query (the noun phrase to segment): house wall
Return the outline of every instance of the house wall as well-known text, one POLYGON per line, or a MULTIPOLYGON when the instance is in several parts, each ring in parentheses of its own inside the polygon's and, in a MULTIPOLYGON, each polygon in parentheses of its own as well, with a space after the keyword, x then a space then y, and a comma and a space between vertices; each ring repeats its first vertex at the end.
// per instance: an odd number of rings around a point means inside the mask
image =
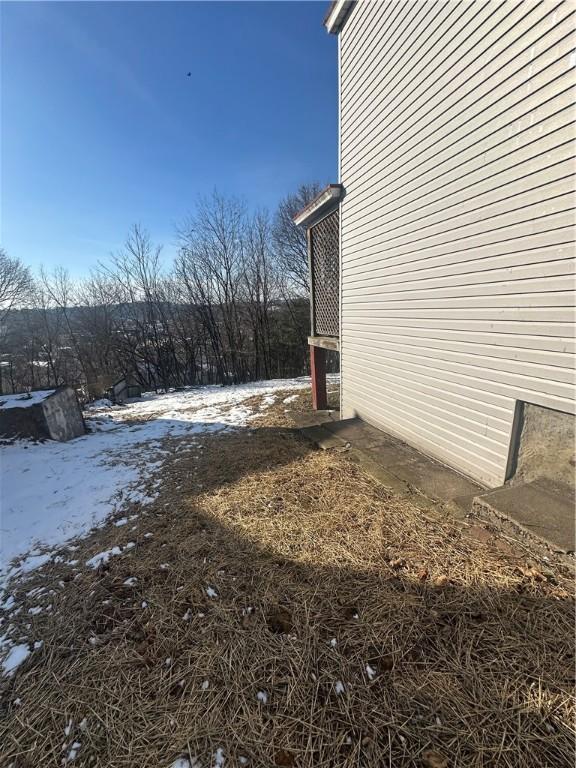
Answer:
POLYGON ((517 399, 573 414, 574 200, 573 193, 574 3, 553 1, 460 2, 358 2, 353 6, 340 34, 340 165, 345 197, 341 205, 341 348, 343 416, 358 415, 488 485, 500 485, 505 479, 517 399))

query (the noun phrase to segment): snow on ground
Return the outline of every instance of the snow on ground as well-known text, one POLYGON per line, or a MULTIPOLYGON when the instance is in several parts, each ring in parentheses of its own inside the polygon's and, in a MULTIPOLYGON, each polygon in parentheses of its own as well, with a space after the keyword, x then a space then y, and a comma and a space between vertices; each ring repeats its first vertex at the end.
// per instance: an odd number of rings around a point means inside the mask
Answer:
MULTIPOLYGON (((294 379, 284 379, 256 382, 242 385, 222 387, 217 385, 189 388, 160 395, 148 393, 130 405, 130 418, 151 418, 174 421, 170 428, 173 432, 186 431, 186 423, 191 421, 197 424, 212 424, 217 421, 224 425, 245 426, 256 413, 244 404, 246 400, 255 396, 264 396, 264 404, 269 405, 276 401, 275 391, 304 389, 310 386, 310 379, 306 377, 294 379)), ((91 413, 104 415, 111 421, 126 419, 123 406, 110 407, 94 408, 91 413)))
POLYGON ((130 427, 118 427, 115 431, 95 432, 65 443, 50 441, 37 443, 21 440, 1 448, 1 501, 0 574, 7 573, 9 563, 13 558, 29 553, 19 566, 20 572, 26 572, 40 566, 49 559, 46 548, 52 549, 72 537, 85 533, 128 500, 145 502, 150 499, 137 486, 145 464, 154 469, 160 466, 152 449, 147 458, 153 461, 138 462, 142 448, 137 446, 148 439, 143 435, 137 435, 130 427))
POLYGON ((11 646, 2 664, 2 668, 5 675, 10 676, 17 668, 30 654, 30 649, 28 644, 17 644, 11 646))
POLYGON ((0 588, 4 577, 27 572, 49 561, 52 550, 71 538, 82 535, 130 502, 148 503, 152 498, 142 490, 143 481, 157 475, 168 454, 162 444, 165 437, 189 437, 192 445, 203 434, 247 425, 257 414, 245 401, 257 395, 263 395, 269 404, 275 400, 274 392, 280 390, 297 390, 309 386, 309 378, 276 380, 229 387, 209 386, 190 388, 159 395, 150 393, 125 406, 111 406, 108 400, 99 401, 87 410, 86 419, 91 433, 65 443, 49 441, 41 443, 20 440, 0 448, 0 588), (9 565, 13 558, 22 558, 15 569, 9 565))
MULTIPOLYGON (((162 464, 174 453, 162 442, 166 438, 184 438, 186 447, 196 445, 205 434, 245 427, 260 413, 248 400, 262 395, 262 408, 270 407, 277 399, 277 391, 309 388, 310 378, 286 380, 274 380, 235 386, 205 386, 158 394, 149 393, 127 405, 115 406, 105 399, 93 403, 85 413, 89 433, 68 442, 17 440, 0 446, 0 607, 7 618, 0 619, 0 669, 10 676, 39 644, 16 644, 8 618, 21 610, 6 589, 10 577, 22 577, 58 556, 56 550, 71 539, 84 535, 113 515, 117 517, 129 502, 150 503, 155 493, 160 481, 162 464)), ((85 565, 94 568, 135 545, 130 543, 95 554, 85 565)), ((119 529, 133 517, 123 517, 115 521, 119 529)), ((216 599, 219 593, 211 587, 206 588, 207 595, 216 599)), ((224 757, 219 753, 214 756, 215 765, 222 765, 224 757)))

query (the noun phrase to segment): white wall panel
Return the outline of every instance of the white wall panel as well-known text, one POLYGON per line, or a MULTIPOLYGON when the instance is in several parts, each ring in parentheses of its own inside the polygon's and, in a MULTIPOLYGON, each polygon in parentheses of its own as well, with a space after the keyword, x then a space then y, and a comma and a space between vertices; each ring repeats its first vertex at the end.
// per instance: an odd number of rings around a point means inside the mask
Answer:
POLYGON ((525 400, 574 414, 574 64, 574 4, 557 0, 438 2, 357 2, 340 32, 340 142, 341 178, 346 194, 341 206, 341 349, 343 414, 360 416, 490 486, 504 482, 516 400, 525 400))

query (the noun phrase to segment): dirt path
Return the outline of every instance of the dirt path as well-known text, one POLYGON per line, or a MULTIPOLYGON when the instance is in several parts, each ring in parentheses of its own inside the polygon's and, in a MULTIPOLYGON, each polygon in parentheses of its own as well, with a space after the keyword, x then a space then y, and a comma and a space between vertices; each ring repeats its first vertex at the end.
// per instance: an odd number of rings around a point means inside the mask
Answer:
POLYGON ((62 765, 116 767, 263 766, 335 767, 442 766, 571 766, 573 762, 573 605, 569 570, 527 561, 493 539, 424 513, 367 477, 342 453, 315 451, 290 429, 281 398, 254 427, 206 437, 190 451, 180 438, 165 442, 173 456, 165 466, 157 500, 120 527, 111 524, 37 572, 15 597, 22 607, 15 621, 31 624, 43 643, 10 679, 2 683, 1 765, 16 768, 62 765), (115 546, 122 552, 98 568, 85 566, 86 560, 115 546), (36 605, 52 609, 29 613, 36 605))

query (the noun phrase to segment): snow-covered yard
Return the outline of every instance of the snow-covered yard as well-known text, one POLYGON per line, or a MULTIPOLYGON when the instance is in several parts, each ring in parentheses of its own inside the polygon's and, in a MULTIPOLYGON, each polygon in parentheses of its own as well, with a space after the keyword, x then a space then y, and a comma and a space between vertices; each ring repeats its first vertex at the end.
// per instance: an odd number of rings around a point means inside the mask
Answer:
MULTIPOLYGON (((7 577, 33 569, 49 560, 53 549, 72 537, 82 535, 128 503, 139 502, 144 505, 154 499, 164 460, 171 454, 163 442, 168 438, 186 438, 183 450, 195 444, 202 435, 248 425, 257 413, 246 401, 263 394, 262 408, 272 405, 279 390, 300 390, 309 386, 309 379, 260 382, 230 387, 211 386, 192 388, 158 395, 150 393, 125 406, 113 406, 107 401, 99 401, 84 413, 90 433, 67 443, 52 442, 38 443, 22 440, 0 447, 0 591, 7 577), (16 559, 18 564, 12 567, 10 563, 16 559)), ((33 398, 22 403, 36 402, 33 398)))
MULTIPOLYGON (((0 449, 0 606, 10 616, 14 600, 8 589, 10 580, 18 580, 44 565, 62 559, 56 552, 64 544, 84 535, 111 518, 119 529, 138 515, 123 516, 122 511, 128 507, 132 510, 144 507, 156 498, 161 481, 163 464, 177 453, 180 457, 199 445, 203 436, 246 427, 258 415, 277 401, 277 392, 298 391, 309 387, 309 378, 287 380, 272 380, 236 386, 203 386, 160 394, 148 393, 128 404, 116 406, 106 400, 97 401, 85 410, 88 434, 67 442, 18 440, 5 442, 0 449), (253 398, 260 398, 257 407, 253 398)), ((0 617, 0 673, 10 676, 29 655, 37 640, 21 643, 13 640, 11 624, 0 617)), ((132 541, 121 547, 115 544, 91 557, 85 564, 94 569, 134 546, 132 541)), ((22 407, 35 403, 44 392, 22 400, 22 407)), ((69 562, 73 564, 75 546, 71 545, 69 562)))

